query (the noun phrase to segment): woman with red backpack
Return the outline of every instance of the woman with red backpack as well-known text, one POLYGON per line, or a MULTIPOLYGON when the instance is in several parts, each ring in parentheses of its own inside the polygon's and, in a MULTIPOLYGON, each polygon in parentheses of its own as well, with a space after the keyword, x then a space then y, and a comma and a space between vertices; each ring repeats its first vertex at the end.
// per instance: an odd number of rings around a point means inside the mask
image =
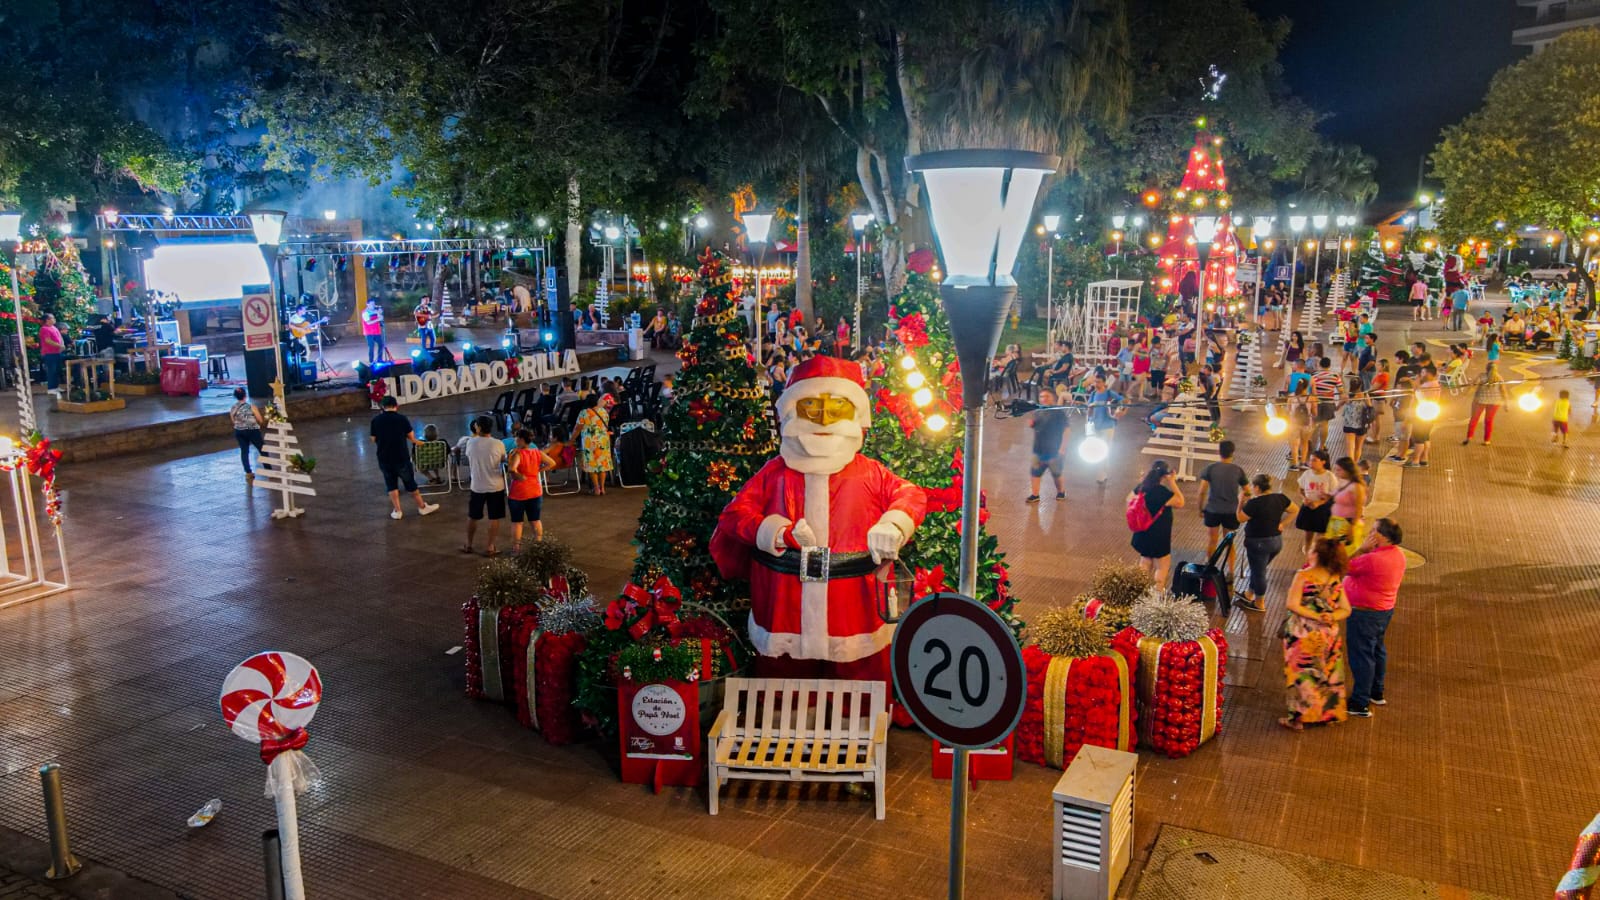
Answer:
POLYGON ((1126 520, 1132 534, 1131 545, 1140 557, 1139 568, 1153 574, 1156 585, 1168 584, 1173 516, 1171 510, 1184 507, 1185 501, 1166 460, 1156 460, 1127 499, 1126 520))

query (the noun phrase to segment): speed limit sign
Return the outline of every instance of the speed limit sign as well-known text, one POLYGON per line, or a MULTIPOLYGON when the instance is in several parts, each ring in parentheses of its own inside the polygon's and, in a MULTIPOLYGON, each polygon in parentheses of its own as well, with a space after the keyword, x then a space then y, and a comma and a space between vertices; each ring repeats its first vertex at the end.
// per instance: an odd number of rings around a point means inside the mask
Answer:
POLYGON ((937 593, 914 604, 900 620, 891 645, 891 669, 898 694, 916 723, 926 732, 948 746, 977 750, 998 743, 1015 728, 1024 707, 1026 683, 1021 653, 1009 627, 995 612, 972 598, 956 593, 937 593))

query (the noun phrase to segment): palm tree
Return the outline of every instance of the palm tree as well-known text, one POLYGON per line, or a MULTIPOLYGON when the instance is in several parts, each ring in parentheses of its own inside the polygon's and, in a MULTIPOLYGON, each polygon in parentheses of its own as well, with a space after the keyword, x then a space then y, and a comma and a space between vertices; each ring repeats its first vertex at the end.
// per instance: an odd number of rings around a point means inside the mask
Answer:
POLYGON ((1321 208, 1328 209, 1352 205, 1360 207, 1371 201, 1377 194, 1377 184, 1374 178, 1376 160, 1353 145, 1322 146, 1313 155, 1302 172, 1297 192, 1299 203, 1308 208, 1321 208))

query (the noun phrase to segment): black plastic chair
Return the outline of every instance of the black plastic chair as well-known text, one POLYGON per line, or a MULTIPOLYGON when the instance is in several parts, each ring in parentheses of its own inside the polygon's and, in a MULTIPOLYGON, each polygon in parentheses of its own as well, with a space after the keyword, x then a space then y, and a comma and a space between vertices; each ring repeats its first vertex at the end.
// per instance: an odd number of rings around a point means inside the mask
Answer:
POLYGON ((486 412, 494 421, 494 427, 501 436, 505 436, 510 428, 509 424, 513 416, 515 391, 505 391, 498 396, 492 408, 486 412))

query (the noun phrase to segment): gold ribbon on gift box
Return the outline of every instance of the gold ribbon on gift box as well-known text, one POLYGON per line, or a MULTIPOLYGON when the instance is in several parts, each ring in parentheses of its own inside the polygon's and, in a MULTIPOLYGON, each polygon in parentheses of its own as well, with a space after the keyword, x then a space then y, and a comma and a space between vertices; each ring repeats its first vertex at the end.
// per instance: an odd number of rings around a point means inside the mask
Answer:
MULTIPOLYGON (((1203 671, 1201 709, 1200 743, 1204 743, 1213 737, 1216 730, 1218 709, 1216 702, 1219 674, 1219 652, 1215 641, 1208 635, 1202 635, 1196 641, 1200 645, 1203 655, 1203 671)), ((1161 648, 1168 642, 1154 636, 1141 636, 1138 641, 1138 650, 1140 658, 1138 676, 1140 698, 1149 706, 1153 707, 1155 703, 1157 678, 1161 648)), ((1142 725, 1151 721, 1148 716, 1140 721, 1142 725)))
POLYGON ((536 731, 540 731, 537 703, 536 650, 539 638, 545 633, 543 629, 538 629, 533 632, 528 642, 526 650, 526 669, 525 676, 527 700, 530 716, 531 728, 536 731))
MULTIPOLYGON (((1044 756, 1047 764, 1056 768, 1065 768, 1064 734, 1065 724, 1065 696, 1073 657, 1054 657, 1049 663, 1046 671, 1043 698, 1044 756)), ((1132 689, 1126 660, 1119 652, 1112 650, 1106 654, 1117 667, 1119 686, 1119 722, 1116 750, 1132 751, 1132 689)))

